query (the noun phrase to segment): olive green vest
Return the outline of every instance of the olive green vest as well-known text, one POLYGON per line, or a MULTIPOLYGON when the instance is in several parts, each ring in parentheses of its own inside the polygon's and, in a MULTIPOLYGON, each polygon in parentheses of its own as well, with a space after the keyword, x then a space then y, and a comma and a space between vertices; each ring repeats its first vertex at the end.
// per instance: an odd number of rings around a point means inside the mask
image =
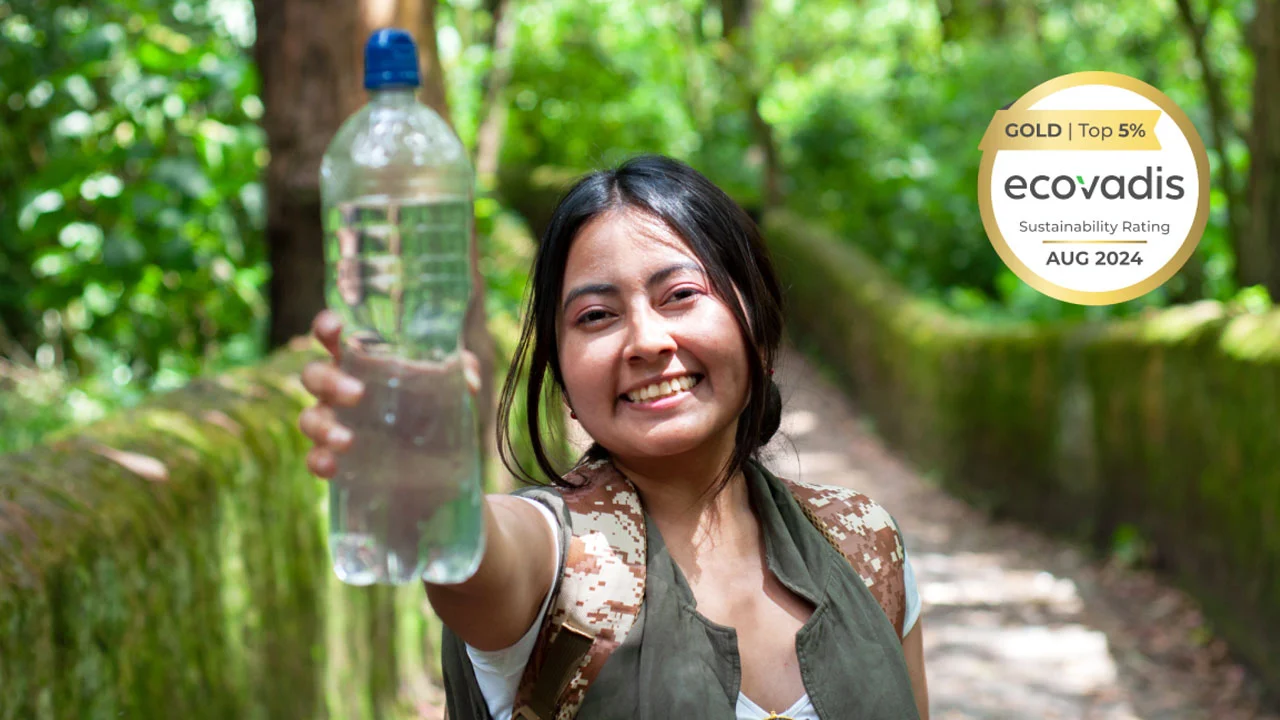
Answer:
MULTIPOLYGON (((812 524, 782 482, 762 466, 751 463, 745 473, 752 503, 762 527, 768 566, 781 583, 816 607, 795 637, 802 682, 818 715, 825 720, 919 720, 898 632, 863 580, 812 524)), ((646 515, 647 561, 644 598, 638 619, 621 645, 614 649, 587 692, 576 715, 579 720, 666 720, 670 718, 734 720, 741 677, 735 630, 710 621, 697 612, 695 597, 675 562, 671 560, 657 526, 646 515)), ((463 642, 446 627, 443 632, 442 661, 450 720, 491 720, 463 642)), ((567 554, 572 529, 568 511, 556 488, 528 487, 515 492, 542 502, 559 518, 562 562, 567 554)))

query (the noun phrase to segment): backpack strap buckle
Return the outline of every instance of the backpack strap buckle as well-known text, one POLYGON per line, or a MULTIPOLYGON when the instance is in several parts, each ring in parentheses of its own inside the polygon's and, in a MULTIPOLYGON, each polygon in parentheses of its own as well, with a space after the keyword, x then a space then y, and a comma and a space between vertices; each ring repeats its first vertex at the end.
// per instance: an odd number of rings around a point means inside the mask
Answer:
POLYGON ((552 720, 560 697, 590 650, 595 639, 594 635, 566 620, 548 645, 544 663, 532 688, 528 702, 513 712, 512 720, 552 720))

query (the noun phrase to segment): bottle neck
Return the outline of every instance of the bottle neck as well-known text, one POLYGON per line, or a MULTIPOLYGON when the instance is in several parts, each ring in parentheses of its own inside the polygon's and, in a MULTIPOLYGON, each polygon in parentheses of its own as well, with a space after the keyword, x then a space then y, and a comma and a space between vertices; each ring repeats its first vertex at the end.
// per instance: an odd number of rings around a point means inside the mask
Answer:
POLYGON ((405 85, 396 85, 370 90, 369 104, 380 107, 403 107, 416 103, 416 87, 405 85))

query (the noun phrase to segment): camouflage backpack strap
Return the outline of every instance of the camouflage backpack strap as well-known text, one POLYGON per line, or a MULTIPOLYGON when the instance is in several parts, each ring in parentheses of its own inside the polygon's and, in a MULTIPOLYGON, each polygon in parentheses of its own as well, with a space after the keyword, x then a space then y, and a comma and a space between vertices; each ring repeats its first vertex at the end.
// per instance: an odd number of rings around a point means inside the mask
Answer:
POLYGON ((784 483, 796 498, 801 508, 812 524, 822 532, 830 544, 846 558, 876 599, 901 639, 905 618, 906 604, 904 570, 904 553, 896 523, 885 509, 866 496, 851 489, 783 479, 784 483))
POLYGON ((643 510, 636 489, 607 459, 581 464, 564 478, 578 487, 560 492, 570 516, 572 533, 558 590, 547 614, 517 691, 513 720, 568 720, 574 717, 588 688, 614 649, 624 641, 638 618, 645 587, 647 551, 643 510))

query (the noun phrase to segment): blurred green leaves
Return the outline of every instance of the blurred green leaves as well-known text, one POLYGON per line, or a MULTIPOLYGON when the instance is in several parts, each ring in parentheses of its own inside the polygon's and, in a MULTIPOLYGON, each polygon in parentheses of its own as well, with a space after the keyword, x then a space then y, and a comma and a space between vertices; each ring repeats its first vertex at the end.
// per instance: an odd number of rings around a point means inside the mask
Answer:
POLYGON ((645 151, 663 152, 686 157, 698 148, 700 138, 686 107, 689 50, 684 41, 689 12, 678 3, 652 3, 633 0, 614 2, 592 0, 569 2, 525 2, 514 5, 519 22, 515 47, 515 63, 507 94, 512 104, 503 150, 504 165, 534 168, 546 165, 586 170, 617 163, 634 153, 645 151))
MULTIPOLYGON (((687 159, 747 206, 760 202, 762 160, 743 104, 748 92, 759 92, 761 116, 772 126, 783 158, 785 192, 792 208, 835 228, 868 251, 909 288, 962 311, 986 317, 1052 320, 1122 316, 1167 303, 1208 297, 1227 300, 1235 293, 1233 252, 1226 228, 1225 197, 1215 191, 1211 221, 1195 260, 1200 278, 1179 276, 1143 299, 1105 308, 1064 304, 1030 289, 1004 267, 986 239, 975 198, 980 137, 994 112, 1052 76, 1100 68, 1133 75, 1161 88, 1183 107, 1202 131, 1208 127, 1207 102, 1199 67, 1174 5, 1076 0, 975 6, 945 28, 936 3, 923 0, 873 0, 853 4, 831 0, 760 2, 741 53, 723 36, 722 3, 699 0, 660 1, 534 0, 518 4, 519 26, 503 160, 509 186, 543 168, 593 169, 643 151, 663 152, 687 159)), ((1230 105, 1233 126, 1247 126, 1252 60, 1245 39, 1250 3, 1235 0, 1197 5, 1199 12, 1212 12, 1207 43, 1230 105)), ((1241 178, 1248 167, 1247 149, 1237 138, 1214 163, 1230 162, 1241 178)))
MULTIPOLYGON (((1156 85, 1180 103, 1200 129, 1207 127, 1205 96, 1191 50, 1172 4, 1104 3, 1082 0, 1066 3, 1027 3, 959 38, 948 39, 932 3, 883 0, 849 6, 854 30, 835 36, 837 22, 798 36, 807 40, 827 34, 824 42, 800 42, 776 56, 782 67, 771 89, 773 118, 784 136, 792 207, 833 227, 862 246, 913 291, 939 299, 958 311, 989 318, 1056 320, 1122 316, 1167 303, 1172 293, 1187 301, 1206 296, 1227 301, 1236 290, 1231 276, 1235 257, 1226 234, 1225 199, 1215 194, 1211 222, 1197 254, 1204 274, 1202 289, 1188 288, 1182 276, 1137 301, 1106 307, 1076 306, 1053 300, 1026 286, 1002 264, 986 239, 975 198, 980 155, 976 145, 993 112, 1047 79, 1070 72, 1103 69, 1130 74, 1156 85), (838 47, 797 62, 805 45, 838 47)), ((1251 65, 1243 38, 1242 2, 1219 6, 1213 27, 1214 57, 1241 122, 1247 110, 1251 65)))
MULTIPOLYGON (((517 196, 642 152, 661 152, 688 160, 748 207, 761 204, 765 159, 749 102, 773 132, 788 205, 862 247, 912 290, 974 317, 1053 320, 1124 315, 1169 302, 1211 297, 1254 309, 1272 302, 1260 288, 1236 288, 1224 193, 1212 192, 1210 222, 1193 263, 1199 277, 1179 276, 1145 298, 1100 309, 1060 303, 1029 288, 1004 267, 985 237, 975 200, 979 139, 993 112, 1046 79, 1076 70, 1105 69, 1134 75, 1165 90, 1205 133, 1210 123, 1201 71, 1175 5, 1085 0, 967 5, 944 18, 931 0, 764 0, 738 36, 725 36, 724 0, 518 0, 508 6, 517 22, 510 79, 498 100, 507 110, 501 157, 502 199, 523 212, 555 200, 545 191, 523 206, 517 196)), ((62 369, 83 397, 128 403, 150 390, 180 385, 201 369, 258 358, 266 320, 263 169, 269 160, 258 123, 264 111, 250 54, 254 36, 251 0, 130 0, 73 5, 53 0, 0 0, 0 278, 0 357, 22 347, 39 369, 62 369)), ((473 148, 495 60, 493 0, 446 0, 439 5, 437 37, 455 128, 473 148)), ((1245 143, 1253 68, 1245 37, 1253 6, 1244 0, 1191 3, 1209 23, 1204 42, 1222 82, 1231 134, 1222 157, 1210 150, 1214 169, 1228 163, 1242 179, 1250 163, 1245 143)), ((486 247, 491 316, 515 317, 524 290, 526 257, 506 244, 486 247)), ((509 221, 488 187, 479 189, 476 213, 482 239, 509 221)))
POLYGON ((0 180, 0 270, 9 281, 0 287, 0 320, 14 342, 32 349, 44 370, 64 364, 71 377, 91 386, 93 393, 127 402, 154 388, 177 386, 209 364, 244 362, 257 356, 266 308, 260 291, 267 272, 261 240, 263 213, 260 175, 265 163, 255 73, 246 50, 253 42, 250 0, 175 3, 150 0, 72 5, 44 0, 4 0, 0 2, 0 180))

